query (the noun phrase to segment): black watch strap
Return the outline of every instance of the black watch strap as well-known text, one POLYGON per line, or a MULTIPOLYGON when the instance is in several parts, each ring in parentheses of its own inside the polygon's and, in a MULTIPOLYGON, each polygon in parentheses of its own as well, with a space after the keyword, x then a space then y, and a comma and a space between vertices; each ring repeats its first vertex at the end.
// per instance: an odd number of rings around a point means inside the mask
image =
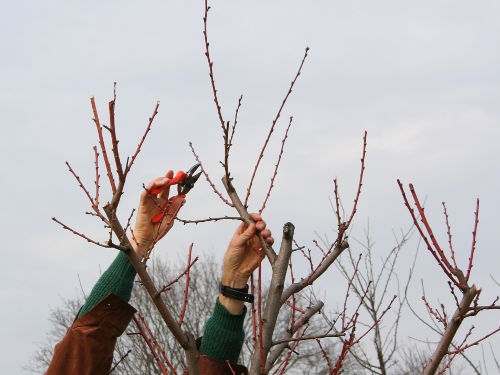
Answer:
POLYGON ((253 295, 248 293, 249 288, 248 284, 243 288, 232 288, 228 286, 226 286, 221 283, 219 285, 219 292, 223 295, 230 298, 242 301, 251 303, 255 300, 253 295))

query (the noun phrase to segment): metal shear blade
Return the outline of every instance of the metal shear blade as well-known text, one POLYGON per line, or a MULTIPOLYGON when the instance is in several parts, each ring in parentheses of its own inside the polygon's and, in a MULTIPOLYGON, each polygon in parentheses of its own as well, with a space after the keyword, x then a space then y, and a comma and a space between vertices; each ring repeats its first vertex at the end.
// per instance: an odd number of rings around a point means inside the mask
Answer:
POLYGON ((202 172, 200 171, 199 173, 195 174, 196 171, 200 166, 199 162, 193 166, 187 171, 187 177, 182 181, 178 184, 178 194, 181 195, 186 195, 194 186, 194 185, 199 178, 202 172))

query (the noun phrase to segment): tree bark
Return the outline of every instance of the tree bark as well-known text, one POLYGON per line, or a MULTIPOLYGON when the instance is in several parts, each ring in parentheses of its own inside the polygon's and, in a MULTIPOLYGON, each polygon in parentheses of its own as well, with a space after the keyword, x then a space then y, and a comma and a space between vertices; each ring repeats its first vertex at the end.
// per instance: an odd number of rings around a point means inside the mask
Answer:
POLYGON ((473 285, 465 291, 458 307, 445 330, 439 343, 435 350, 430 362, 429 362, 424 370, 423 375, 434 375, 436 372, 443 358, 448 352, 449 347, 463 320, 478 291, 475 285, 473 285))

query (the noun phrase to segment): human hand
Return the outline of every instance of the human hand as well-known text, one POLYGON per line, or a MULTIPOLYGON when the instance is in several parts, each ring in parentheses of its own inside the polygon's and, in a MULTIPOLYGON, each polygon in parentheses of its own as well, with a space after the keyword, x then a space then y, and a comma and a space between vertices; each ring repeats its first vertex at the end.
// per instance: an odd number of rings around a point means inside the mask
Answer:
POLYGON ((267 244, 272 245, 274 242, 271 232, 266 226, 260 215, 255 213, 250 215, 255 222, 250 224, 245 223, 241 223, 235 232, 230 242, 224 258, 222 275, 221 280, 222 284, 234 288, 242 288, 246 285, 251 274, 259 265, 265 254, 260 241, 256 234, 257 230, 261 234, 264 240, 267 244))
POLYGON ((150 192, 154 189, 160 189, 167 185, 173 177, 173 171, 169 170, 164 177, 159 177, 150 182, 141 194, 137 212, 136 223, 131 236, 130 241, 136 252, 141 259, 146 258, 154 246, 173 226, 175 217, 186 200, 180 197, 174 197, 167 206, 170 187, 167 187, 157 194, 153 196, 150 192), (162 220, 156 223, 152 223, 152 218, 167 204, 165 215, 162 220))

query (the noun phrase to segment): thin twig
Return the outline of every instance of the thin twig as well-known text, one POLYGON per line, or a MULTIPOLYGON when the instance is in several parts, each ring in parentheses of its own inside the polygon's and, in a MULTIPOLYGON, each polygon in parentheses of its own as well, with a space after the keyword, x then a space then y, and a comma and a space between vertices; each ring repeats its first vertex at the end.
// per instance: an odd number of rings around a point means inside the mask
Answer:
POLYGON ((479 199, 477 199, 476 202, 476 207, 474 221, 474 228, 472 234, 472 242, 468 266, 467 271, 465 278, 468 282, 470 275, 473 264, 474 252, 475 254, 476 240, 477 230, 479 219, 479 199))
POLYGON ((108 248, 114 247, 116 246, 111 246, 109 242, 105 244, 92 239, 86 235, 80 232, 79 232, 72 228, 68 226, 56 218, 52 216, 52 220, 57 223, 63 227, 63 229, 67 230, 91 243, 101 247, 108 248))
POLYGON ((115 115, 116 91, 116 82, 114 82, 114 89, 113 100, 110 101, 108 105, 109 109, 110 125, 110 132, 112 144, 113 145, 112 150, 119 179, 123 179, 123 168, 120 157, 119 152, 117 134, 116 136, 115 115))
POLYGON ((188 265, 186 271, 185 270, 186 280, 184 294, 183 306, 182 307, 179 319, 179 325, 182 326, 187 306, 188 300, 188 295, 189 287, 191 279, 190 274, 190 270, 192 265, 191 262, 193 243, 191 243, 188 253, 188 259, 187 263, 188 265))
POLYGON ((247 206, 252 186, 260 163, 263 157, 271 136, 274 130, 276 124, 287 101, 300 74, 305 61, 308 55, 309 47, 306 47, 304 55, 295 76, 290 85, 288 91, 283 100, 279 108, 273 121, 269 131, 266 139, 262 147, 258 158, 254 168, 250 182, 247 188, 246 196, 244 202, 244 206, 247 206))
POLYGON ((183 219, 178 217, 174 218, 185 225, 188 224, 196 224, 208 222, 216 222, 224 220, 237 220, 241 222, 242 218, 238 216, 223 216, 221 217, 211 217, 204 219, 190 219, 192 220, 183 219))
POLYGON ((112 173, 106 148, 103 137, 102 131, 102 127, 100 123, 96 106, 94 96, 91 96, 90 100, 94 116, 94 122, 96 126, 97 131, 103 159, 105 163, 106 168, 108 177, 112 190, 113 194, 116 193, 117 188, 116 187, 115 181, 112 173))
POLYGON ((260 210, 259 209, 259 214, 262 214, 266 206, 266 204, 270 196, 273 186, 274 188, 274 183, 282 157, 286 140, 288 137, 288 133, 292 123, 293 117, 291 116, 283 139, 282 140, 281 147, 276 165, 273 174, 270 181, 270 185, 267 192, 266 196, 260 210))
POLYGON ((367 144, 367 131, 364 132, 363 141, 363 148, 361 160, 361 166, 359 175, 359 179, 357 189, 356 195, 354 201, 353 207, 350 215, 345 226, 347 228, 349 227, 353 219, 355 214, 357 211, 357 206, 359 199, 361 191, 361 188, 363 184, 363 179, 365 168, 365 164, 367 144))
POLYGON ((214 192, 215 192, 224 203, 231 207, 235 207, 234 206, 230 201, 223 197, 223 196, 216 187, 214 183, 211 180, 203 165, 203 164, 194 149, 192 142, 189 142, 189 145, 194 156, 196 160, 200 165, 200 169, 209 184, 214 192))
POLYGON ((147 136, 151 129, 153 122, 155 118, 158 113, 158 109, 161 102, 157 101, 152 115, 149 118, 148 123, 134 154, 133 155, 130 159, 130 160, 131 161, 127 160, 126 167, 123 175, 127 175, 131 168, 140 151, 143 144, 147 136))

